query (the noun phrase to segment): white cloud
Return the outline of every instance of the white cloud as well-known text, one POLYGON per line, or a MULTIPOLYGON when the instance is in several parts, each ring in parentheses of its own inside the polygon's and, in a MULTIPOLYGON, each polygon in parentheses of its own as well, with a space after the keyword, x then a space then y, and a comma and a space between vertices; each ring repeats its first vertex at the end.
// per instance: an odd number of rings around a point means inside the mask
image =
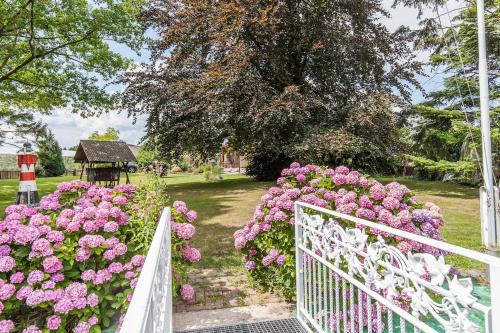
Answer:
POLYGON ((120 138, 128 143, 137 144, 144 134, 145 118, 139 118, 134 125, 131 118, 128 118, 126 113, 113 112, 105 113, 99 116, 86 118, 82 118, 80 115, 72 113, 67 109, 60 109, 55 111, 50 115, 40 116, 40 119, 45 122, 54 133, 62 148, 63 147, 70 147, 78 144, 80 139, 86 139, 92 132, 97 131, 101 132, 105 130, 110 126, 120 131, 120 138))

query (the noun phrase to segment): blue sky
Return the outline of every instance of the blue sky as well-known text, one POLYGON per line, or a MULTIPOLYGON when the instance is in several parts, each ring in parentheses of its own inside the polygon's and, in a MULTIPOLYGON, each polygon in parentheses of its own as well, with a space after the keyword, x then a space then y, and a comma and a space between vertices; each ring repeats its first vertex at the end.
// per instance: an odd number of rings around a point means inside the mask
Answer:
MULTIPOLYGON (((109 127, 113 127, 119 130, 121 139, 129 143, 135 144, 139 143, 140 139, 144 134, 144 130, 145 118, 140 118, 134 125, 132 119, 128 118, 126 113, 119 110, 91 118, 81 118, 79 115, 71 113, 69 109, 60 109, 55 111, 50 115, 39 116, 39 118, 44 121, 53 132, 62 147, 68 147, 76 145, 80 139, 88 138, 89 134, 97 130, 102 131, 109 127)), ((415 29, 418 25, 417 10, 399 6, 395 9, 391 8, 393 0, 383 0, 383 5, 390 12, 391 16, 389 19, 383 19, 384 24, 392 31, 401 25, 405 25, 415 29)), ((149 54, 148 50, 143 50, 139 56, 123 45, 115 44, 111 44, 113 50, 120 53, 125 56, 132 59, 137 63, 148 62, 149 54)), ((419 82, 423 83, 425 91, 431 91, 440 87, 442 83, 442 75, 437 75, 433 78, 429 77, 421 77, 419 82)), ((420 61, 426 61, 429 55, 425 53, 420 53, 416 55, 420 61)), ((5 152, 12 152, 16 150, 8 146, 0 147, 0 153, 5 152)), ((459 2, 448 1, 448 5, 450 9, 458 7, 459 2)), ((418 101, 422 100, 422 96, 418 91, 414 95, 414 101, 418 101)), ((427 11, 423 17, 433 15, 432 11, 427 11)), ((445 23, 449 22, 445 18, 445 23)))

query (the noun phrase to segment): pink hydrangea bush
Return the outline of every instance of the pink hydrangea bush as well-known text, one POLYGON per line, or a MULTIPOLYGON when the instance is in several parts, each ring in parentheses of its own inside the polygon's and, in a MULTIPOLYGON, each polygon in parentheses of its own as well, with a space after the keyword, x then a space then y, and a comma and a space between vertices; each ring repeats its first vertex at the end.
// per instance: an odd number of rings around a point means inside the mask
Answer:
MULTIPOLYGON (((404 185, 394 182, 384 185, 377 181, 365 177, 360 173, 343 166, 332 169, 324 169, 314 165, 302 166, 293 162, 289 168, 282 170, 282 176, 276 181, 277 186, 272 187, 262 196, 260 204, 256 208, 253 218, 241 229, 234 232, 234 247, 243 253, 244 265, 256 282, 266 288, 280 293, 291 300, 295 295, 295 286, 294 201, 300 201, 323 207, 438 240, 442 240, 439 230, 444 222, 437 206, 431 203, 422 204, 417 202, 409 189, 404 185)), ((436 248, 395 236, 386 234, 374 229, 366 230, 372 240, 382 234, 388 243, 394 245, 403 252, 424 252, 436 255, 442 254, 436 248)))
POLYGON ((119 185, 112 188, 91 185, 81 181, 72 181, 59 184, 55 192, 42 198, 38 208, 29 208, 24 205, 12 205, 7 208, 5 219, 0 222, 0 332, 45 332, 49 331, 82 333, 87 332, 98 332, 101 328, 110 326, 115 315, 126 310, 139 276, 145 258, 140 251, 135 250, 133 242, 134 226, 130 221, 131 216, 141 211, 141 207, 134 200, 137 189, 131 185, 119 185))
POLYGON ((193 224, 197 218, 197 214, 194 210, 189 210, 186 204, 181 201, 174 201, 172 208, 172 234, 171 238, 172 242, 172 255, 173 277, 173 291, 174 295, 180 295, 182 299, 188 301, 193 299, 195 295, 194 288, 187 283, 188 270, 191 265, 201 260, 201 255, 199 250, 189 245, 189 240, 193 238, 196 232, 196 228, 193 224))

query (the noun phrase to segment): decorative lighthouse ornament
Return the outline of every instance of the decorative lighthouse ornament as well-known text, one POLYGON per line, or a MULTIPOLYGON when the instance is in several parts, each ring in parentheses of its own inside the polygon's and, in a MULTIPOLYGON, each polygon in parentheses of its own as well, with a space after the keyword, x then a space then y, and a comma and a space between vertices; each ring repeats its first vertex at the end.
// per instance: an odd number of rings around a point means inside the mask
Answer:
POLYGON ((39 198, 36 184, 35 173, 35 166, 37 158, 35 153, 32 149, 30 142, 25 142, 22 149, 18 153, 18 165, 20 172, 20 181, 16 203, 17 204, 25 204, 31 207, 37 206, 39 202, 39 198))

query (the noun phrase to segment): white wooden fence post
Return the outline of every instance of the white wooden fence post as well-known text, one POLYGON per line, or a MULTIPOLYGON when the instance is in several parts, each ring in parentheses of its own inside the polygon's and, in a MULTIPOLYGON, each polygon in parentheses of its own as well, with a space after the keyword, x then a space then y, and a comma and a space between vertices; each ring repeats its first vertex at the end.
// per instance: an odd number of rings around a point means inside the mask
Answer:
POLYGON ((302 241, 302 232, 300 226, 298 222, 300 218, 300 208, 296 202, 294 206, 295 210, 295 216, 294 214, 295 222, 295 240, 296 262, 296 292, 297 314, 298 321, 302 321, 301 310, 304 304, 303 293, 303 259, 303 255, 299 249, 299 245, 302 241))
POLYGON ((489 267, 490 292, 491 294, 491 316, 490 329, 488 333, 495 333, 500 332, 500 265, 490 264, 489 267))
POLYGON ((170 208, 165 208, 158 223, 154 236, 142 269, 130 304, 126 314, 121 328, 119 333, 172 333, 172 296, 171 235, 170 208))

